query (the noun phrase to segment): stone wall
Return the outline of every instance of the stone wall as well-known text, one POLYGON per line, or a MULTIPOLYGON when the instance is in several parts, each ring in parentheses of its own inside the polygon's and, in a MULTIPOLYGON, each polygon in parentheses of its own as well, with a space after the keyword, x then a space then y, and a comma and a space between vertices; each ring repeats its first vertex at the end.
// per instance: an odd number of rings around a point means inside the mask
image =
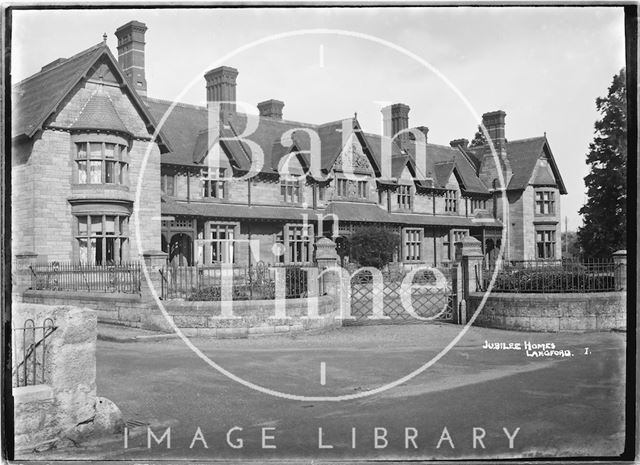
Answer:
MULTIPOLYGON (((559 332, 568 331, 597 331, 626 330, 626 292, 605 292, 601 293, 573 294, 522 294, 492 293, 488 298, 483 308, 474 323, 477 326, 514 330, 559 332)), ((468 300, 467 315, 471 316, 478 307, 484 293, 472 293, 468 300)))
MULTIPOLYGON (((342 325, 332 298, 328 296, 320 296, 318 300, 319 319, 306 319, 308 307, 308 299, 285 299, 286 318, 275 319, 275 305, 273 300, 233 301, 233 312, 237 319, 226 319, 216 318, 221 312, 220 302, 169 300, 164 302, 167 311, 177 326, 188 336, 235 337, 243 337, 248 335, 269 334, 323 329, 342 325)), ((76 292, 44 291, 27 290, 23 295, 22 300, 28 303, 47 303, 53 305, 76 305, 94 309, 99 322, 107 323, 158 331, 172 332, 173 328, 164 316, 150 295, 96 294, 76 292)))
POLYGON ((275 318, 275 301, 271 300, 238 301, 233 303, 233 313, 238 319, 220 319, 221 307, 219 302, 204 302, 170 301, 166 303, 167 312, 172 316, 173 320, 186 336, 231 337, 246 337, 318 330, 341 326, 340 314, 337 310, 333 299, 328 296, 320 296, 318 300, 318 318, 307 318, 308 312, 308 298, 284 300, 286 317, 282 318, 275 318))
MULTIPOLYGON (((100 422, 101 404, 117 410, 106 398, 103 403, 96 396, 96 363, 95 359, 97 326, 96 313, 85 308, 17 303, 13 306, 12 324, 15 329, 23 327, 27 319, 32 319, 37 326, 41 326, 45 318, 51 318, 56 328, 46 340, 44 380, 39 380, 40 384, 13 388, 14 407, 15 449, 19 452, 45 449, 69 443, 76 443, 104 432, 115 432, 121 425, 121 418, 115 418, 113 424, 106 425, 100 422)), ((17 337, 13 340, 14 357, 13 366, 17 367, 22 355, 21 338, 17 337)), ((38 331, 36 340, 41 339, 38 331)))

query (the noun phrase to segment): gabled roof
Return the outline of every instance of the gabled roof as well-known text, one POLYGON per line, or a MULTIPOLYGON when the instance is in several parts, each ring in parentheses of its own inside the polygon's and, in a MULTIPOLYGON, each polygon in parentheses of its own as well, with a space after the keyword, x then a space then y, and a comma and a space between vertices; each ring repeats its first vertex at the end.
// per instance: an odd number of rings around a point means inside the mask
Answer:
POLYGON ((111 130, 123 133, 130 134, 130 132, 126 127, 119 116, 111 100, 107 94, 96 92, 91 97, 82 110, 78 118, 70 127, 76 129, 105 130, 111 130))
POLYGON ((39 129, 49 115, 53 112, 60 101, 67 95, 103 52, 105 45, 101 43, 83 51, 68 59, 63 61, 56 65, 37 73, 15 85, 12 90, 12 97, 14 110, 12 114, 12 137, 23 135, 30 137, 39 129))
POLYGON ((532 177, 539 158, 546 153, 550 165, 555 176, 561 194, 566 194, 567 192, 559 171, 552 154, 546 136, 531 138, 507 142, 507 156, 512 168, 513 175, 511 181, 509 182, 508 189, 524 189, 532 181, 532 177))
MULTIPOLYGON (((129 96, 133 104, 142 115, 149 130, 153 131, 156 126, 155 121, 138 94, 129 84, 106 43, 102 42, 81 52, 66 60, 59 59, 39 72, 16 84, 13 89, 12 137, 26 136, 31 137, 39 130, 49 117, 57 111, 59 106, 67 96, 88 74, 96 62, 103 57, 109 61, 119 80, 122 87, 129 96)), ((161 131, 158 143, 170 149, 168 142, 161 131)))
MULTIPOLYGON (((521 190, 526 188, 531 182, 538 159, 544 154, 546 154, 555 177, 561 194, 567 194, 565 186, 547 140, 545 136, 508 141, 506 144, 506 151, 513 175, 507 187, 508 190, 521 190)), ((483 156, 490 151, 488 145, 464 149, 464 153, 472 164, 479 170, 481 165, 483 156)))

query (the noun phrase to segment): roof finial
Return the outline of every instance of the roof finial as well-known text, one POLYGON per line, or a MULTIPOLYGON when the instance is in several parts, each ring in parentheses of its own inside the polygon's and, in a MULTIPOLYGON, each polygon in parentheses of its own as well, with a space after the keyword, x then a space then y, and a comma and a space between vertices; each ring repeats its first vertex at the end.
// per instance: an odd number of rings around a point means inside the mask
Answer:
POLYGON ((107 37, 108 37, 106 33, 107 32, 104 32, 102 38, 103 36, 103 43, 107 44, 106 43, 107 41, 107 37))
POLYGON ((545 130, 544 132, 544 136, 546 139, 547 134, 545 130))
POLYGON ((354 112, 354 119, 357 120, 357 112, 354 112))

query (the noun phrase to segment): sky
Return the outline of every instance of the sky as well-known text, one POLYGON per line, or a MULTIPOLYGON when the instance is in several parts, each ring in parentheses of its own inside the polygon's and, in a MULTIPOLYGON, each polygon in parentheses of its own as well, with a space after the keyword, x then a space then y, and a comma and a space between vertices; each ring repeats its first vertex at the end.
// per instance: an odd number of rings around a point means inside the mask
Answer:
POLYGON ((482 113, 501 109, 506 112, 506 138, 510 140, 546 135, 569 194, 562 197, 562 218, 567 217, 569 231, 582 224, 578 211, 587 199, 583 178, 589 172, 585 160, 598 115, 594 99, 605 95, 614 75, 624 66, 624 13, 621 7, 434 7, 366 8, 267 8, 60 10, 13 11, 11 76, 15 83, 37 72, 44 65, 60 57, 69 57, 101 41, 104 32, 112 52, 117 56, 115 29, 133 19, 147 24, 145 57, 148 96, 205 106, 205 72, 222 64, 238 68, 237 99, 255 108, 256 103, 272 98, 285 101, 284 119, 314 123, 333 121, 356 115, 365 132, 381 133, 381 105, 403 102, 411 107, 409 126, 429 126, 429 142, 446 145, 455 138, 473 138, 482 113), (274 37, 289 32, 289 37, 274 37))

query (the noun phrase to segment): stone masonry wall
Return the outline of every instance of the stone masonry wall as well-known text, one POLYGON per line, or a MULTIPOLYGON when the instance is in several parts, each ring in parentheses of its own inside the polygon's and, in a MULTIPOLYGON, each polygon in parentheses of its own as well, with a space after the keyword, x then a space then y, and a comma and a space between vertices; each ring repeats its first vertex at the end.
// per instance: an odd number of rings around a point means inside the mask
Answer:
MULTIPOLYGON (((96 376, 95 353, 97 322, 95 312, 83 308, 73 307, 26 304, 14 304, 12 322, 14 328, 23 327, 26 319, 33 319, 38 327, 46 317, 52 318, 57 329, 47 339, 45 364, 46 368, 45 377, 46 384, 42 385, 13 388, 14 403, 15 441, 16 450, 32 450, 69 435, 73 436, 90 431, 96 412, 96 376)), ((21 353, 20 338, 16 338, 14 349, 14 356, 21 353)))
MULTIPOLYGON (((474 324, 480 326, 513 330, 561 332, 566 331, 595 331, 626 330, 626 292, 606 292, 602 293, 576 294, 519 294, 491 293, 474 324)), ((476 310, 483 296, 483 293, 472 293, 468 301, 467 313, 470 317, 476 310)))

